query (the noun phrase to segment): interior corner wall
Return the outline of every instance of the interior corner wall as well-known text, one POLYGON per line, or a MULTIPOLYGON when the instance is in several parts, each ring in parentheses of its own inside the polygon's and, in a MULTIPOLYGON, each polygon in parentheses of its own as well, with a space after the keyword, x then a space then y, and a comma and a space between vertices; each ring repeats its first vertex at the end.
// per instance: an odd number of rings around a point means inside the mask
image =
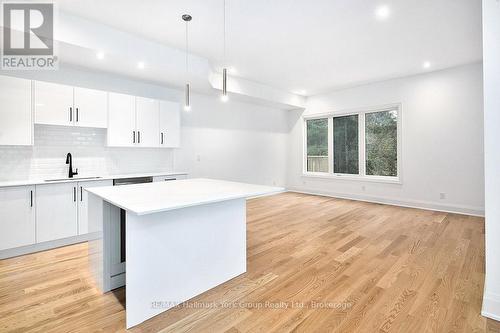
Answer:
POLYGON ((482 63, 476 63, 459 67, 365 85, 310 97, 305 111, 290 112, 289 121, 290 132, 288 145, 287 184, 289 189, 299 191, 354 199, 478 215, 484 215, 483 109, 482 63), (402 106, 402 139, 401 174, 402 184, 379 183, 355 180, 307 177, 303 175, 303 115, 309 115, 386 105, 400 102, 402 106), (440 199, 443 192, 446 199, 440 199))
POLYGON ((484 130, 485 160, 485 231, 486 251, 485 255, 486 263, 486 272, 482 314, 493 319, 500 321, 500 193, 500 41, 500 2, 496 0, 483 0, 483 46, 484 68, 484 130))
POLYGON ((287 140, 287 111, 274 108, 231 100, 226 103, 221 102, 218 96, 211 96, 196 94, 191 95, 191 110, 182 114, 181 149, 176 150, 175 159, 176 169, 189 172, 191 177, 202 177, 269 185, 285 186, 286 178, 285 174, 286 166, 287 140))

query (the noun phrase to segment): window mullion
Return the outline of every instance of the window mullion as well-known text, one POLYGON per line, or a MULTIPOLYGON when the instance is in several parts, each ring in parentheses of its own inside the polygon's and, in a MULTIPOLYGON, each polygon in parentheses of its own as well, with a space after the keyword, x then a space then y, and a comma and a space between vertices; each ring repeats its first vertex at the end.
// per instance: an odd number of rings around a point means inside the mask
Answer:
POLYGON ((365 133, 365 113, 360 113, 359 116, 358 138, 359 158, 359 173, 362 177, 366 175, 366 163, 365 158, 366 160, 365 133))

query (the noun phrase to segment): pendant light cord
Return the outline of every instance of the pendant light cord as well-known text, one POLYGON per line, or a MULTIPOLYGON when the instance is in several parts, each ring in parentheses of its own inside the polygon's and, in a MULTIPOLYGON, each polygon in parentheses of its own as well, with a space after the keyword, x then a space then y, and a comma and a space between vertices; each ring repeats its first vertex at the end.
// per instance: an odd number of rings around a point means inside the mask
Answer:
POLYGON ((189 52, 188 35, 188 21, 186 21, 185 24, 186 24, 185 29, 186 27, 185 43, 186 41, 186 52, 185 56, 186 68, 186 81, 188 81, 189 71, 189 67, 188 56, 189 52))
POLYGON ((226 67, 226 0, 224 0, 223 3, 224 8, 223 15, 223 24, 224 22, 223 31, 223 67, 226 67))

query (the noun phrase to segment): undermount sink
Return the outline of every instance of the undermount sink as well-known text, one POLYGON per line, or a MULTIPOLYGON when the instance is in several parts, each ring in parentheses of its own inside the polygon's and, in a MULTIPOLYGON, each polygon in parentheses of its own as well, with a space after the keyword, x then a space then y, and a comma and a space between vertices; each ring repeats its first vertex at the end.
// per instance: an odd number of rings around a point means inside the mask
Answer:
POLYGON ((103 177, 98 176, 94 176, 96 177, 80 177, 68 178, 52 179, 43 180, 46 182, 56 182, 60 181, 77 180, 84 180, 99 179, 103 177))

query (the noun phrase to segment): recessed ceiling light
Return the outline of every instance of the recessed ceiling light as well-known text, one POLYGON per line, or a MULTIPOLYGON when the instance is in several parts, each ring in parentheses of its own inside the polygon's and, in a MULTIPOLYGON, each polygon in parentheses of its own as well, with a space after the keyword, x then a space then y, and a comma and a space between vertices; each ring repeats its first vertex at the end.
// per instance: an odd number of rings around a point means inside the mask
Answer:
POLYGON ((423 68, 425 69, 429 69, 431 67, 431 63, 429 61, 425 61, 422 65, 423 68))
POLYGON ((385 5, 380 5, 382 6, 377 7, 375 13, 377 19, 383 21, 381 20, 385 20, 389 18, 391 14, 391 10, 390 10, 389 6, 385 5))
POLYGON ((297 90, 293 92, 296 94, 301 95, 305 95, 307 94, 306 90, 297 90))
POLYGON ((145 67, 145 63, 141 61, 139 63, 138 61, 137 67, 140 69, 144 69, 145 67))
POLYGON ((100 60, 104 59, 105 55, 104 52, 101 51, 96 53, 96 58, 100 60))

